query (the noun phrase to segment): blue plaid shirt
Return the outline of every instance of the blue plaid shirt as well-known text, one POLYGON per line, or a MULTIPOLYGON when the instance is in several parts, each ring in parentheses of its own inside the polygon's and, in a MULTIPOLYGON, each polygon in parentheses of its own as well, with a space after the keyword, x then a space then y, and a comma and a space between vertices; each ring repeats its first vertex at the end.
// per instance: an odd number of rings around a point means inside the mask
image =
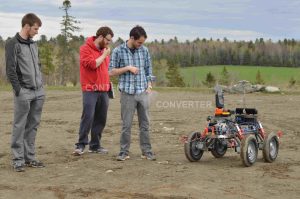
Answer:
POLYGON ((120 68, 131 65, 137 67, 139 70, 138 74, 135 75, 129 71, 124 73, 119 76, 119 84, 118 86, 120 91, 129 94, 139 94, 143 92, 147 89, 149 80, 151 81, 152 72, 152 68, 150 55, 148 49, 144 46, 139 47, 141 48, 135 49, 135 53, 132 53, 125 42, 113 50, 111 57, 109 69, 110 71, 115 68, 120 68))

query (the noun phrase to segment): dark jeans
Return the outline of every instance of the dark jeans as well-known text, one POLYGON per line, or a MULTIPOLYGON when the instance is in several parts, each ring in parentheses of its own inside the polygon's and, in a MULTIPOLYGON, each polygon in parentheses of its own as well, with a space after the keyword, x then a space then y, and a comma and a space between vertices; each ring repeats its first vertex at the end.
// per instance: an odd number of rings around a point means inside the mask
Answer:
POLYGON ((107 113, 109 102, 109 100, 107 92, 93 92, 85 91, 82 93, 83 101, 83 108, 80 125, 79 134, 79 139, 77 144, 76 142, 76 148, 85 148, 85 145, 89 144, 89 149, 96 149, 100 148, 100 142, 103 130, 105 126, 107 117, 107 113), (91 130, 91 139, 88 144, 88 135, 91 130))

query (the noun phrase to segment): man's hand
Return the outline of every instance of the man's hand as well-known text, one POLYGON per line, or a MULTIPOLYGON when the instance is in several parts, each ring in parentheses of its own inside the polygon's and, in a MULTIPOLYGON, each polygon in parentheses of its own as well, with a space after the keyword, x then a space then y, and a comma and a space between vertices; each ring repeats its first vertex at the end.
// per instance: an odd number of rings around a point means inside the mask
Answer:
POLYGON ((103 53, 105 57, 109 55, 110 55, 111 51, 110 47, 106 47, 108 48, 104 48, 103 53))
POLYGON ((148 86, 146 90, 146 94, 147 92, 148 94, 152 92, 152 85, 149 81, 148 86))
POLYGON ((111 50, 110 49, 109 47, 105 48, 104 47, 102 55, 98 57, 95 61, 96 61, 96 68, 98 68, 108 55, 110 55, 111 50))
POLYGON ((136 74, 134 75, 138 74, 139 70, 137 67, 133 66, 129 65, 131 66, 127 66, 128 70, 129 71, 134 74, 136 74))

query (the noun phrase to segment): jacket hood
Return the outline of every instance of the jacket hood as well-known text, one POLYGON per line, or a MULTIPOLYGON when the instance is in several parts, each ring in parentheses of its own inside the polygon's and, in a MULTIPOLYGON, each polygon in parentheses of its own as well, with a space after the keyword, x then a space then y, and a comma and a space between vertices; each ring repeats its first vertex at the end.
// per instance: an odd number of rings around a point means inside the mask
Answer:
POLYGON ((99 50, 94 43, 95 39, 95 37, 94 36, 87 38, 86 43, 88 46, 89 46, 93 49, 99 51, 99 50))

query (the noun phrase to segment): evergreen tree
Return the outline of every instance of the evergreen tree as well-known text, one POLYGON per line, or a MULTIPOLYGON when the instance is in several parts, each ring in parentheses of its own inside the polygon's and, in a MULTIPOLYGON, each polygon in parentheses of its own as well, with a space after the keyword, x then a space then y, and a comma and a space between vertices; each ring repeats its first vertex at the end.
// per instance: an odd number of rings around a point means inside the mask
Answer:
POLYGON ((206 79, 207 80, 203 81, 203 84, 209 87, 210 88, 214 86, 216 81, 216 80, 212 73, 211 72, 207 73, 206 78, 206 79))
POLYGON ((54 76, 55 67, 53 58, 54 54, 53 55, 54 50, 54 46, 48 41, 46 35, 41 35, 40 38, 41 39, 37 41, 39 48, 39 56, 42 68, 42 72, 45 76, 45 80, 46 84, 52 84, 52 82, 49 82, 49 76, 54 76))
POLYGON ((256 74, 256 79, 255 83, 258 84, 264 84, 265 83, 260 72, 260 70, 258 70, 256 74))
POLYGON ((249 49, 246 49, 244 53, 243 61, 243 65, 251 65, 251 55, 249 49))
POLYGON ((73 36, 73 33, 80 30, 80 28, 75 24, 79 24, 80 22, 76 20, 73 16, 69 15, 69 10, 71 7, 71 1, 69 0, 63 0, 63 6, 59 8, 64 11, 64 15, 62 20, 60 24, 61 24, 61 36, 59 44, 60 44, 60 51, 58 57, 60 61, 60 83, 61 85, 65 85, 65 76, 70 69, 71 69, 71 65, 74 61, 73 60, 72 50, 69 46, 69 42, 73 36))
POLYGON ((77 24, 81 23, 77 20, 76 20, 74 16, 69 15, 69 10, 71 7, 71 1, 69 0, 64 0, 63 2, 63 6, 59 8, 62 9, 64 11, 64 15, 62 20, 60 24, 61 24, 62 28, 61 27, 61 32, 65 39, 67 45, 67 41, 73 37, 73 33, 80 30, 80 28, 75 24, 77 24))
POLYGON ((53 51, 54 49, 52 45, 49 44, 51 43, 45 43, 39 47, 40 55, 40 59, 42 67, 42 71, 46 76, 45 82, 48 84, 53 84, 53 82, 49 82, 47 81, 49 76, 54 76, 55 74, 54 75, 55 70, 55 66, 53 62, 53 51))
POLYGON ((296 82, 297 81, 293 78, 295 77, 291 77, 289 81, 289 86, 290 88, 294 86, 295 86, 296 82))
POLYGON ((166 73, 168 70, 168 64, 166 59, 162 59, 158 60, 154 60, 153 63, 153 73, 156 77, 156 82, 154 83, 158 86, 166 86, 167 84, 166 73))
POLYGON ((220 76, 219 83, 222 85, 229 85, 230 81, 230 77, 229 72, 228 72, 226 67, 224 66, 220 76))
POLYGON ((180 73, 179 70, 179 65, 172 61, 169 61, 168 64, 169 65, 168 70, 166 73, 166 76, 168 80, 168 82, 167 86, 172 87, 185 87, 185 82, 184 84, 183 78, 180 73))

